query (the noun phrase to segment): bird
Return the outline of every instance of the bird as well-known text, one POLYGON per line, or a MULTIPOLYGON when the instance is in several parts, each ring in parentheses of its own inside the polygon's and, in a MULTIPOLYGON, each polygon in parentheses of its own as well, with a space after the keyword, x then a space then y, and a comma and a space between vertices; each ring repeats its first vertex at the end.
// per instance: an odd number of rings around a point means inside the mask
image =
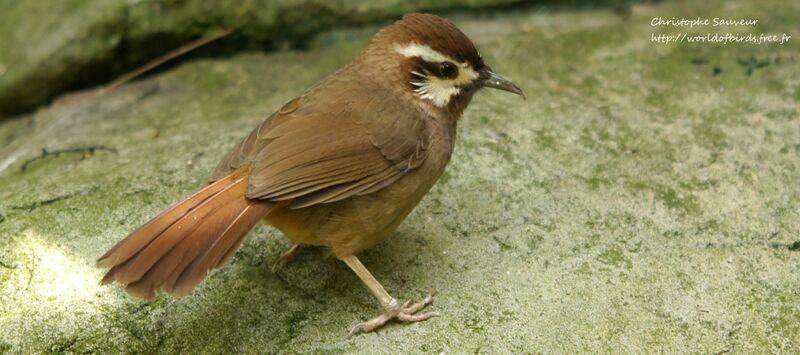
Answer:
POLYGON ((281 107, 248 134, 220 161, 206 185, 129 234, 98 259, 97 266, 108 269, 101 284, 120 283, 130 295, 150 300, 164 293, 179 297, 188 296, 211 271, 230 261, 250 230, 262 219, 295 244, 278 260, 286 262, 308 245, 327 248, 353 271, 381 305, 382 314, 351 327, 351 333, 376 331, 390 321, 419 322, 439 314, 421 311, 433 302, 433 293, 416 303, 398 303, 356 256, 388 237, 418 204, 445 170, 454 148, 458 120, 479 88, 495 88, 526 97, 517 85, 499 75, 486 64, 471 40, 450 21, 432 14, 411 13, 378 31, 356 58, 281 107))

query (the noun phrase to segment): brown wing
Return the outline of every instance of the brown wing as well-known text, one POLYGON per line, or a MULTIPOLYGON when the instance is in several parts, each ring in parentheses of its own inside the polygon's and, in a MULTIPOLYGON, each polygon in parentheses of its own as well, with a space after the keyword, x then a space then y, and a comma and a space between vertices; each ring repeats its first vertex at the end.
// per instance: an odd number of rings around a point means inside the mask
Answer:
POLYGON ((325 92, 313 91, 305 96, 291 101, 258 127, 223 160, 217 170, 217 176, 227 174, 231 169, 250 163, 248 197, 276 201, 293 199, 290 208, 300 208, 316 204, 338 201, 352 196, 369 194, 387 186, 424 162, 430 140, 429 126, 420 113, 409 109, 396 100, 380 102, 374 100, 362 102, 350 98, 355 97, 375 97, 369 93, 364 95, 338 90, 329 90, 325 92))

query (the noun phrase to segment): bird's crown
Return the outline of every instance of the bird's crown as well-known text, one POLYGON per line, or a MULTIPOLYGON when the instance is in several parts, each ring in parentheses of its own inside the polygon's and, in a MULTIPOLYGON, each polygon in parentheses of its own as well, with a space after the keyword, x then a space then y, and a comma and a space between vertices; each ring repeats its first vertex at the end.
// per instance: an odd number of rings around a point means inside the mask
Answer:
POLYGON ((443 110, 453 117, 458 117, 469 102, 476 91, 482 87, 493 87, 521 94, 521 90, 510 82, 495 74, 484 62, 471 40, 459 29, 449 21, 435 15, 414 13, 405 15, 402 19, 378 32, 364 52, 362 64, 369 63, 365 74, 386 77, 388 82, 395 82, 394 78, 400 78, 404 84, 402 89, 417 98, 419 103, 434 110, 443 110))

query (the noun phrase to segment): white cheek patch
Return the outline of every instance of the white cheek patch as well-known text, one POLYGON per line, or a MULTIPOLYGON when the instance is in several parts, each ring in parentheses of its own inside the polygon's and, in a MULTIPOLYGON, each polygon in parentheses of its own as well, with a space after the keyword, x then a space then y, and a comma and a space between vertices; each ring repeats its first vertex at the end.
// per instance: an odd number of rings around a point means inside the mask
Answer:
POLYGON ((474 80, 478 78, 478 73, 467 63, 461 63, 427 46, 412 42, 404 46, 396 45, 396 51, 406 57, 417 57, 427 62, 433 63, 450 62, 457 65, 459 68, 458 77, 451 79, 442 79, 434 76, 429 73, 420 73, 412 70, 412 74, 420 79, 420 81, 413 81, 410 83, 416 87, 414 91, 419 98, 430 100, 436 107, 443 107, 447 105, 452 97, 461 92, 460 86, 469 84, 474 80))
POLYGON ((429 100, 437 107, 443 107, 447 105, 452 97, 456 95, 460 92, 459 88, 450 84, 445 81, 434 78, 426 82, 413 91, 421 98, 429 100))

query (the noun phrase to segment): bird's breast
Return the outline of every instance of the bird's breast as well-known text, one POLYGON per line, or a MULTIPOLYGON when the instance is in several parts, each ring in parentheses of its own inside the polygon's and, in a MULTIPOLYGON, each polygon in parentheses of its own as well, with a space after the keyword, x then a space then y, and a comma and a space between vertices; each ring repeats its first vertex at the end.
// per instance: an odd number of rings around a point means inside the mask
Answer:
POLYGON ((450 158, 454 144, 454 129, 434 124, 426 159, 421 165, 387 187, 370 194, 352 197, 332 203, 320 204, 295 210, 283 209, 267 217, 268 222, 279 229, 290 239, 299 243, 328 246, 339 256, 353 255, 378 243, 390 235, 418 204, 442 174, 450 158))

